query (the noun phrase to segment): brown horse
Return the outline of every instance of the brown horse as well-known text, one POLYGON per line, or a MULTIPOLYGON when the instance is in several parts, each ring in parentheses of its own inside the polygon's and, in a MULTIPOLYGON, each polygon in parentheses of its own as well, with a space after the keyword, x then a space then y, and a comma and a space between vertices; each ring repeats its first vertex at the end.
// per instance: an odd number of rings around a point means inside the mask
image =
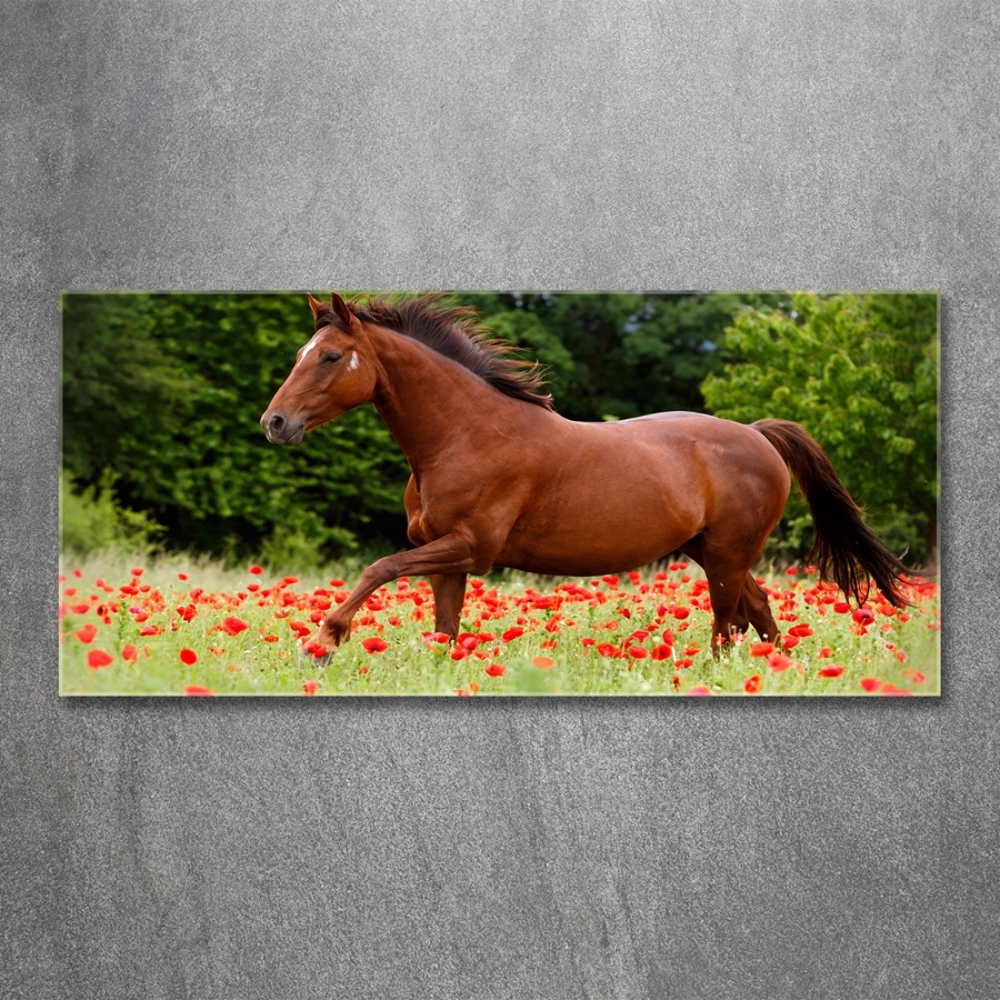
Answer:
POLYGON ((814 561, 847 593, 864 600, 873 577, 888 602, 905 605, 897 584, 906 567, 876 539, 817 443, 792 421, 764 420, 749 426, 698 413, 672 412, 607 423, 573 422, 554 413, 537 367, 504 355, 504 346, 474 324, 472 313, 433 295, 398 304, 376 299, 365 306, 333 294, 328 304, 309 297, 316 329, 260 421, 271 443, 298 444, 306 432, 365 402, 372 401, 407 458, 412 471, 404 499, 412 548, 371 564, 345 602, 327 616, 314 640, 330 650, 349 638, 354 614, 377 588, 403 575, 428 575, 435 595, 437 631, 456 637, 468 573, 483 574, 494 566, 573 576, 613 573, 645 565, 679 549, 705 568, 714 616, 712 649, 752 624, 763 639, 777 640, 778 631, 765 594, 750 572, 784 509, 790 488, 789 465, 811 509, 815 524, 814 561))

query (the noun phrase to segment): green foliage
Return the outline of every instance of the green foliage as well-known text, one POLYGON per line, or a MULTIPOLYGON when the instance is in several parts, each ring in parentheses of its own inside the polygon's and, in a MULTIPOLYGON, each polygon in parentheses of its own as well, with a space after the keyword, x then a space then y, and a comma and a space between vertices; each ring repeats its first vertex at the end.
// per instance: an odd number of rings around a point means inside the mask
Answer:
POLYGON ((702 410, 704 405, 699 386, 708 373, 721 370, 726 359, 723 334, 734 313, 746 305, 774 305, 778 300, 777 295, 722 293, 583 293, 465 294, 460 297, 480 310, 488 325, 506 339, 525 348, 549 368, 551 385, 558 411, 572 419, 599 420, 608 417, 623 418, 667 410, 702 410))
POLYGON ((77 493, 73 476, 64 469, 61 475, 61 546, 64 551, 82 554, 111 547, 145 551, 153 549, 166 530, 149 513, 130 510, 120 505, 114 493, 115 474, 109 468, 103 472, 97 485, 90 485, 77 493))
MULTIPOLYGON (((800 292, 783 308, 745 309, 737 314, 725 340, 730 351, 744 360, 728 365, 722 375, 710 374, 701 387, 711 413, 745 423, 767 417, 789 419, 801 423, 826 451, 846 487, 865 510, 868 520, 892 550, 910 549, 909 560, 917 564, 929 556, 936 542, 938 485, 938 300, 936 294, 892 293, 823 296, 800 292)), ((778 546, 800 555, 811 543, 811 520, 802 497, 794 495, 786 511, 778 546)))
MULTIPOLYGON (((64 300, 63 426, 65 467, 79 487, 66 493, 64 532, 78 549, 105 539, 152 538, 161 525, 169 547, 309 568, 372 547, 383 550, 406 545, 402 496, 410 469, 371 404, 312 432, 294 449, 269 445, 257 422, 313 329, 303 294, 68 294, 64 300), (147 528, 128 518, 151 517, 147 528)), ((936 529, 937 372, 935 295, 783 296, 774 294, 540 293, 458 293, 455 298, 475 307, 492 333, 547 366, 558 412, 580 420, 619 419, 657 411, 705 409, 745 422, 773 415, 799 421, 822 442, 851 491, 869 507, 874 524, 892 546, 922 556, 936 529)), ((807 540, 808 513, 793 503, 783 524, 782 544, 799 552, 807 540)))
POLYGON ((389 514, 398 523, 408 469, 389 433, 371 406, 363 407, 310 434, 300 446, 288 450, 268 444, 259 426, 259 417, 293 365, 296 351, 311 334, 311 317, 301 295, 181 294, 67 295, 64 302, 64 464, 85 483, 94 483, 103 466, 115 468, 121 500, 127 507, 152 508, 168 530, 170 546, 214 553, 257 553, 267 544, 273 552, 306 538, 317 551, 317 560, 357 548, 358 536, 389 514))

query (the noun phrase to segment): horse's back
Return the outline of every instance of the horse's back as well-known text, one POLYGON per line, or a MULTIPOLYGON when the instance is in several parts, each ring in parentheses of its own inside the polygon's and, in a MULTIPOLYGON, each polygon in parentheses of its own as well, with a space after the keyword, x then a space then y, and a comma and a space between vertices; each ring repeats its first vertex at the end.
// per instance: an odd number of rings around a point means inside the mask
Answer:
POLYGON ((785 505, 789 486, 788 470, 772 446, 754 428, 698 413, 670 412, 605 423, 577 423, 548 414, 553 419, 548 434, 539 434, 522 456, 524 474, 536 479, 531 499, 510 536, 502 563, 547 572, 581 572, 608 564, 613 552, 618 568, 640 565, 665 555, 692 537, 724 523, 745 534, 771 527, 785 505), (588 550, 598 558, 576 560, 588 550))

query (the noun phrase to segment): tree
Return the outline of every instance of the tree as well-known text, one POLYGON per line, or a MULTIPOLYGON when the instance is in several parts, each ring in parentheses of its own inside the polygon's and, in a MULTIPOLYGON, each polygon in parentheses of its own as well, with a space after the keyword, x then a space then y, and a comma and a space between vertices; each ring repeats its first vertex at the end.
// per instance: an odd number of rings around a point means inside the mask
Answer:
MULTIPOLYGON (((726 336, 726 348, 744 360, 726 365, 722 374, 709 374, 701 388, 711 413, 747 424, 767 416, 799 422, 822 445, 848 490, 866 511, 867 519, 891 549, 908 550, 911 564, 929 558, 936 546, 938 486, 938 296, 931 293, 880 293, 867 295, 798 293, 781 308, 747 308, 737 314, 726 336)), ((804 502, 796 491, 783 519, 777 547, 799 556, 810 546, 811 520, 804 502)))
POLYGON ((735 312, 746 305, 768 306, 777 303, 777 295, 734 293, 658 293, 654 292, 564 293, 533 292, 504 294, 463 294, 461 298, 481 311, 485 324, 548 366, 557 411, 569 418, 583 420, 619 419, 666 410, 704 410, 700 384, 709 372, 721 370, 727 358, 723 335, 735 312))

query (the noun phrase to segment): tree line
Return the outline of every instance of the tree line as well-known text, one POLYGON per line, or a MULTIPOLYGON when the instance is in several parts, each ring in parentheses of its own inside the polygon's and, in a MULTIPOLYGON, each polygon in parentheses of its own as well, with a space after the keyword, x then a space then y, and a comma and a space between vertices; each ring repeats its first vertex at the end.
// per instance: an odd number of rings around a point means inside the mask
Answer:
MULTIPOLYGON (((410 470, 370 403, 313 432, 295 449, 269 446, 257 421, 313 329, 304 294, 72 293, 63 297, 63 542, 80 549, 124 537, 233 558, 262 554, 276 562, 319 563, 360 549, 394 549, 406 545, 402 497, 410 470)), ((575 420, 612 420, 665 410, 700 410, 746 423, 767 416, 796 420, 817 438, 887 544, 918 562, 928 556, 937 531, 938 297, 928 293, 820 294, 810 293, 458 293, 452 297, 476 310, 493 334, 546 365, 557 411, 575 420)), ((802 499, 793 496, 773 543, 774 554, 797 558, 809 547, 811 527, 802 499)))

